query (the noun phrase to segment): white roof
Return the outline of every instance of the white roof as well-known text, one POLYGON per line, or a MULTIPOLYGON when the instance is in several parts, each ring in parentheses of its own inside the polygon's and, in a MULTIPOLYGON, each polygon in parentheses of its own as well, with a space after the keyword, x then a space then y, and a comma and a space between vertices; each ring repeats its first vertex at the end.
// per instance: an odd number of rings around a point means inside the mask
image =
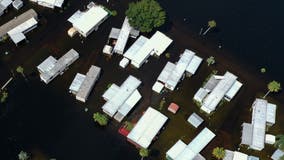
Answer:
POLYGON ((163 83, 166 83, 168 78, 171 74, 175 67, 175 64, 171 62, 167 62, 167 63, 161 72, 157 79, 159 81, 163 83))
POLYGON ((248 159, 248 155, 240 152, 235 151, 234 153, 234 157, 233 160, 247 160, 248 159))
MULTIPOLYGON (((252 106, 253 111, 252 114, 252 123, 250 124, 244 123, 243 127, 242 140, 242 144, 245 144, 250 146, 250 148, 261 151, 264 148, 266 127, 267 122, 270 123, 267 119, 271 119, 272 125, 274 121, 275 123, 276 105, 268 103, 267 100, 257 98, 254 102, 252 106)), ((267 138, 271 137, 273 136, 269 136, 267 138)))
POLYGON ((212 91, 204 100, 204 102, 201 108, 204 111, 209 114, 210 113, 215 110, 220 101, 224 98, 225 95, 235 82, 237 78, 235 75, 229 72, 226 72, 222 80, 220 80, 220 81, 212 91))
POLYGON ((109 33, 109 38, 118 39, 120 33, 120 29, 113 27, 111 30, 110 35, 109 33))
POLYGON ((161 83, 157 81, 156 81, 154 85, 152 86, 152 90, 158 93, 162 93, 161 92, 164 87, 165 86, 161 83))
POLYGON ((206 89, 202 88, 200 88, 195 94, 193 98, 195 100, 201 103, 202 103, 202 100, 208 95, 208 91, 206 89))
POLYGON ((78 52, 73 49, 70 50, 58 60, 57 61, 51 69, 45 72, 42 72, 40 75, 41 79, 46 83, 48 83, 53 79, 60 73, 63 71, 76 60, 80 57, 79 56, 78 52))
POLYGON ((25 39, 25 37, 23 33, 34 26, 37 25, 38 22, 37 21, 35 18, 30 18, 30 19, 21 24, 7 32, 8 34, 11 38, 15 44, 16 44, 24 39, 25 39))
POLYGON ((35 2, 36 2, 40 5, 51 8, 54 8, 54 6, 59 7, 61 8, 64 1, 65 0, 31 0, 35 2))
POLYGON ((256 99, 254 102, 252 107, 253 109, 252 115, 253 129, 252 143, 251 148, 258 150, 262 150, 264 147, 265 136, 266 124, 266 115, 267 105, 267 101, 262 99, 256 99))
MULTIPOLYGON (((175 64, 174 64, 170 62, 167 63, 161 72, 158 78, 158 81, 165 83, 165 87, 171 90, 174 90, 184 73, 189 66, 189 71, 192 71, 191 75, 192 74, 193 74, 200 64, 201 62, 197 65, 195 55, 195 53, 187 49, 186 48, 183 54, 181 54, 179 61, 175 64), (197 67, 196 69, 193 67, 197 67)), ((201 59, 201 60, 203 59, 199 58, 197 59, 201 59)))
POLYGON ((105 92, 102 96, 106 101, 107 101, 114 97, 119 90, 121 88, 115 84, 112 84, 105 92))
POLYGON ((127 138, 140 146, 144 148, 148 148, 152 141, 159 131, 163 126, 166 122, 168 118, 164 115, 158 111, 150 107, 145 111, 145 112, 131 131, 128 135, 127 138))
POLYGON ((174 90, 176 86, 180 80, 185 71, 187 67, 191 61, 195 54, 195 53, 191 51, 186 49, 175 66, 171 73, 167 79, 165 86, 166 87, 172 90, 174 90))
POLYGON ((215 136, 215 134, 207 128, 204 128, 187 146, 178 156, 176 160, 193 160, 208 144, 215 136))
POLYGON ((94 66, 92 65, 86 75, 86 77, 80 87, 77 94, 76 95, 76 99, 81 101, 84 102, 86 101, 94 85, 100 74, 101 70, 101 68, 96 66, 94 66))
POLYGON ((128 59, 124 57, 120 62, 119 65, 120 66, 123 68, 125 68, 129 63, 129 59, 128 59))
POLYGON ((187 65, 186 71, 192 74, 193 75, 194 75, 200 65, 202 61, 202 57, 201 59, 200 57, 195 55, 192 59, 188 66, 187 65))
POLYGON ((106 17, 108 16, 108 12, 104 10, 101 6, 94 6, 84 12, 78 11, 67 20, 72 23, 75 28, 86 34, 91 30, 98 24, 106 17))
POLYGON ((228 98, 229 98, 230 101, 237 93, 239 91, 243 84, 238 81, 236 81, 226 94, 225 96, 228 98))
POLYGON ((271 159, 276 160, 280 160, 280 157, 284 156, 284 151, 282 151, 279 149, 277 149, 273 154, 271 157, 271 159))
POLYGON ((106 45, 105 45, 103 49, 103 53, 107 54, 112 55, 112 48, 113 50, 112 46, 106 45))
POLYGON ((125 46, 126 46, 127 41, 129 37, 130 32, 133 28, 130 25, 128 21, 128 19, 129 18, 125 17, 122 27, 120 31, 120 33, 116 43, 114 47, 114 52, 118 53, 119 54, 123 54, 125 46))
POLYGON ((115 119, 119 122, 123 121, 122 120, 131 110, 138 102, 141 98, 142 97, 140 93, 139 94, 138 90, 135 90, 125 102, 118 110, 114 117, 114 119, 115 119))
POLYGON ((69 88, 70 91, 74 92, 78 92, 78 91, 84 80, 86 76, 82 74, 78 73, 77 73, 69 88))
POLYGON ((14 0, 12 4, 14 8, 19 9, 22 5, 23 7, 23 1, 21 0, 14 0))
POLYGON ((137 67, 140 67, 146 60, 150 55, 154 55, 160 56, 167 48, 172 42, 172 40, 162 33, 158 31, 141 47, 141 48, 134 56, 132 60, 132 64, 137 67))
POLYGON ((204 120, 198 115, 196 113, 192 113, 187 120, 188 122, 196 128, 200 125, 201 125, 201 124, 204 120))
POLYGON ((141 48, 149 39, 141 35, 131 46, 124 54, 124 58, 125 57, 129 59, 132 60, 134 56, 141 48))
POLYGON ((183 142, 183 141, 179 140, 167 151, 166 155, 170 158, 174 160, 175 160, 180 153, 185 149, 187 145, 183 142))
POLYGON ((274 144, 275 143, 275 139, 276 139, 274 135, 268 134, 266 134, 265 137, 265 143, 270 144, 274 144))
POLYGON ((276 116, 276 112, 277 106, 274 104, 268 103, 267 106, 266 121, 267 122, 271 124, 275 124, 276 116))
POLYGON ((151 42, 151 45, 154 50, 155 51, 150 53, 153 53, 150 55, 156 54, 154 55, 160 56, 168 47, 172 42, 173 40, 168 37, 164 34, 158 31, 150 38, 149 45, 151 42))
POLYGON ((114 96, 105 103, 102 107, 103 111, 111 117, 115 116, 114 115, 125 102, 129 97, 137 88, 141 83, 141 81, 136 78, 135 77, 130 75, 123 83, 119 88, 119 89, 114 96))
POLYGON ((54 66, 57 61, 53 56, 50 56, 44 60, 41 64, 37 66, 37 69, 41 72, 47 72, 51 70, 54 66))
POLYGON ((4 7, 5 9, 10 5, 12 4, 12 0, 0 0, 0 5, 4 7))

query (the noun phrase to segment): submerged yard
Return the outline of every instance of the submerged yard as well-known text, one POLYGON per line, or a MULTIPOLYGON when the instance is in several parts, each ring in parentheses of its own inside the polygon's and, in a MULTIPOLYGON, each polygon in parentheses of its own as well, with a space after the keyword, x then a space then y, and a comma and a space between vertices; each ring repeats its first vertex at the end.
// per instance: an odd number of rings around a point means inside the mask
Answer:
MULTIPOLYGON (((251 121, 251 105, 256 97, 260 97, 266 92, 266 83, 270 81, 269 77, 259 73, 251 68, 249 64, 243 64, 237 60, 225 50, 221 50, 211 45, 207 41, 184 29, 181 24, 172 22, 159 29, 175 41, 167 50, 170 56, 163 55, 159 58, 150 57, 148 62, 139 69, 135 69, 130 66, 125 69, 121 69, 118 64, 122 57, 115 55, 110 58, 102 54, 103 47, 106 42, 111 27, 120 27, 123 21, 127 2, 114 2, 108 5, 103 1, 98 2, 118 11, 118 15, 109 19, 101 25, 98 31, 92 33, 86 40, 78 37, 71 38, 67 36, 67 31, 70 26, 66 20, 75 10, 84 5, 88 1, 70 1, 70 6, 63 13, 30 5, 26 5, 23 10, 32 6, 41 14, 39 27, 27 35, 29 42, 16 47, 9 40, 0 46, 0 81, 2 85, 11 75, 11 70, 15 70, 16 66, 22 65, 29 79, 26 83, 19 74, 8 88, 9 96, 8 100, 4 107, 10 108, 0 120, 5 131, 1 133, 4 141, 9 144, 7 148, 7 157, 13 157, 20 150, 25 150, 34 154, 43 154, 42 159, 55 157, 59 159, 92 159, 97 152, 99 158, 110 159, 116 158, 131 159, 138 159, 138 152, 134 146, 126 142, 125 138, 118 133, 118 129, 122 125, 112 120, 106 128, 98 127, 92 120, 92 113, 101 111, 101 107, 104 103, 102 95, 110 83, 121 84, 130 74, 140 79, 143 85, 138 88, 143 98, 125 120, 130 121, 137 121, 145 109, 150 106, 160 111, 169 118, 164 128, 160 133, 157 140, 150 146, 151 154, 150 159, 165 159, 165 153, 177 140, 181 139, 187 144, 206 126, 217 135, 213 140, 201 153, 206 159, 211 159, 212 149, 218 146, 233 150, 238 150, 241 136, 241 123, 251 121), (209 116, 201 112, 192 99, 195 93, 203 83, 206 78, 213 70, 218 70, 220 75, 228 70, 238 76, 240 81, 244 84, 240 91, 231 102, 225 103, 209 116), (153 84, 167 61, 176 62, 185 48, 196 51, 198 56, 202 57, 204 61, 195 75, 180 82, 176 90, 158 95, 151 90, 153 84), (75 63, 62 75, 46 86, 40 82, 36 68, 39 63, 50 55, 59 57, 65 53, 72 47, 80 53, 80 59, 75 63), (102 67, 102 73, 86 104, 77 102, 73 96, 68 93, 68 88, 77 72, 85 73, 92 64, 102 67), (197 130, 186 121, 189 115, 194 112, 201 116, 205 121, 197 130), (175 115, 166 110, 171 101, 177 104, 181 107, 175 115), (216 57, 216 64, 209 67, 204 60, 212 55, 216 57), (161 108, 160 101, 165 97, 165 104, 161 108), (1 54, 6 51, 10 51, 8 55, 1 54), (89 108, 88 112, 84 112, 84 108, 89 108), (113 155, 109 155, 108 148, 113 155), (33 131, 39 131, 36 135, 33 131), (48 121, 49 117, 53 120, 48 121)), ((266 99, 278 105, 276 124, 267 132, 275 135, 284 133, 284 129, 281 125, 284 120, 284 106, 284 93, 272 94, 266 99)), ((275 150, 273 146, 267 145, 261 153, 241 147, 240 151, 257 156, 265 160, 275 150)), ((14 11, 5 17, 11 18, 16 15, 14 11)), ((128 46, 134 42, 129 40, 128 46)), ((6 146, 0 144, 1 148, 6 146)))

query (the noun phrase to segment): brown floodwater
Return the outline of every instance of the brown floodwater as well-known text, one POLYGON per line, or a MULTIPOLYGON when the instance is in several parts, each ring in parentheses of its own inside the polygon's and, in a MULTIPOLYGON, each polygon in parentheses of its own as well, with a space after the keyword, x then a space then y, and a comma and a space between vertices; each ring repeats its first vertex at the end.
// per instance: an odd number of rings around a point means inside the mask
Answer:
MULTIPOLYGON (((115 55, 109 59, 101 53, 106 41, 111 27, 121 27, 124 17, 124 12, 129 1, 113 1, 108 5, 102 0, 98 2, 118 11, 118 15, 110 18, 102 24, 97 32, 93 32, 87 39, 73 38, 68 37, 67 31, 71 26, 66 20, 79 8, 83 9, 87 2, 86 0, 78 1, 66 1, 67 9, 63 11, 46 9, 25 1, 27 5, 18 12, 23 12, 30 8, 34 8, 40 14, 40 26, 27 35, 29 43, 23 43, 17 47, 9 41, 0 45, 0 84, 4 84, 14 72, 15 79, 8 87, 9 97, 6 104, 1 104, 1 111, 0 124, 1 128, 0 137, 0 148, 1 154, 7 160, 15 158, 21 149, 33 154, 33 159, 45 159, 52 158, 74 160, 102 159, 106 160, 127 159, 131 160, 140 158, 137 149, 126 141, 117 131, 120 126, 117 122, 113 121, 105 128, 100 127, 93 122, 92 117, 93 112, 100 111, 104 102, 101 97, 109 83, 121 84, 130 74, 142 80, 142 85, 139 89, 143 98, 126 119, 131 121, 137 120, 143 111, 149 106, 159 109, 160 98, 166 97, 166 105, 161 111, 169 117, 169 121, 157 140, 151 145, 151 159, 165 159, 165 153, 179 138, 188 143, 206 126, 216 133, 215 139, 202 151, 202 155, 210 160, 213 147, 222 146, 229 149, 236 150, 240 142, 241 122, 250 122, 251 116, 250 106, 255 98, 263 95, 266 90, 266 84, 271 80, 269 76, 262 74, 251 65, 243 63, 226 49, 219 50, 214 43, 198 36, 197 34, 191 31, 180 22, 170 18, 166 25, 160 29, 175 41, 166 52, 172 53, 169 60, 163 55, 159 59, 152 57, 139 70, 129 67, 124 70, 118 67, 121 57, 115 55), (202 114, 192 101, 192 97, 212 70, 218 70, 221 75, 227 70, 238 75, 240 80, 244 85, 238 94, 231 102, 219 107, 213 115, 209 117, 202 114), (214 55, 216 59, 216 65, 208 67, 204 61, 196 75, 190 78, 185 78, 179 85, 177 91, 157 95, 150 90, 152 86, 167 61, 176 62, 180 53, 186 48, 196 51, 198 55, 204 58, 214 55), (59 76, 47 85, 40 81, 35 67, 51 54, 58 58, 71 48, 79 51, 80 57, 63 75, 59 76), (86 104, 78 102, 67 90, 77 72, 86 73, 91 64, 102 67, 103 73, 91 94, 86 104), (205 120, 201 128, 195 129, 186 122, 187 117, 193 112, 199 113, 205 120), (180 110, 175 116, 166 110, 169 102, 175 102, 181 106, 180 110), (28 78, 27 82, 19 75, 15 73, 15 67, 22 64, 28 78), (85 107, 89 108, 89 112, 84 112, 85 107), (9 55, 1 54, 9 50, 9 55)), ((284 128, 280 125, 284 121, 283 114, 284 94, 281 92, 277 94, 270 94, 268 99, 278 105, 276 125, 269 129, 269 133, 276 134, 284 133, 284 128)), ((259 156, 264 159, 274 151, 273 146, 267 146, 263 152, 252 152, 241 148, 244 152, 259 156)), ((11 9, 7 14, 1 17, 0 24, 2 24, 19 13, 11 9)), ((130 39, 128 46, 134 41, 130 39)))

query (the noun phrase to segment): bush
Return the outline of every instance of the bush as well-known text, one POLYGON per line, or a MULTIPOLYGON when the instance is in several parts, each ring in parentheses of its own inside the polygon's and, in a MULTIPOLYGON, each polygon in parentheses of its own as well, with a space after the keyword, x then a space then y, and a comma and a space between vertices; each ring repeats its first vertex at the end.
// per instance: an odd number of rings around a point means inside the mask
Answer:
POLYGON ((93 114, 93 118, 95 122, 96 122, 100 125, 102 126, 106 126, 108 122, 108 120, 109 120, 107 116, 98 112, 97 112, 93 114))

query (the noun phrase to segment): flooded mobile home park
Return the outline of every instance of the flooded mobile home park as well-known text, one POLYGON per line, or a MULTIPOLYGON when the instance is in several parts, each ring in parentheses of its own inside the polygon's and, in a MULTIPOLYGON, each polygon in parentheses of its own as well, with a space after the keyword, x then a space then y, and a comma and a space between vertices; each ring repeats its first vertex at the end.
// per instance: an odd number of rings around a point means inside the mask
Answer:
MULTIPOLYGON (((157 30, 162 34, 157 40, 150 41, 157 29, 147 34, 139 33, 149 39, 150 43, 145 42, 146 46, 136 49, 137 56, 132 53, 127 56, 114 53, 110 56, 103 53, 103 49, 107 42, 112 27, 121 28, 125 20, 125 11, 130 1, 96 1, 96 3, 104 6, 110 10, 116 10, 118 14, 114 16, 102 16, 103 23, 97 22, 100 26, 92 28, 84 28, 71 38, 67 33, 69 29, 81 23, 78 19, 71 22, 66 21, 75 13, 88 9, 89 1, 72 1, 64 1, 62 8, 47 8, 30 1, 24 1, 24 6, 18 11, 9 8, 8 12, 2 15, 0 21, 1 25, 32 8, 37 12, 39 21, 36 28, 26 34, 26 38, 16 46, 10 39, 0 43, 0 82, 1 86, 12 76, 13 80, 6 86, 9 95, 6 103, 1 104, 1 114, 0 123, 2 127, 0 135, 1 142, 0 147, 3 152, 4 159, 15 159, 21 150, 28 152, 33 159, 122 159, 139 159, 139 151, 136 147, 150 148, 150 155, 147 159, 166 159, 166 153, 178 142, 184 146, 195 144, 195 137, 207 133, 216 135, 201 147, 201 151, 192 156, 200 155, 207 159, 211 159, 213 149, 218 146, 232 151, 238 151, 267 160, 276 149, 267 143, 261 152, 240 145, 242 134, 242 123, 247 122, 251 123, 252 113, 251 107, 256 98, 261 98, 267 90, 267 84, 272 78, 284 79, 280 76, 276 77, 268 74, 262 74, 250 64, 244 63, 230 52, 228 48, 220 49, 214 42, 214 38, 210 37, 209 40, 187 29, 186 21, 172 18, 176 16, 170 8, 166 24, 157 30), (193 99, 196 93, 205 83, 211 73, 217 71, 216 79, 223 79, 221 75, 226 75, 227 71, 235 75, 242 86, 229 101, 220 101, 209 114, 202 110, 193 99), (78 53, 79 57, 64 69, 64 73, 56 73, 57 77, 46 84, 41 80, 37 67, 50 56, 59 59, 72 48, 78 53), (70 94, 69 88, 77 73, 87 73, 92 65, 100 67, 101 71, 88 97, 84 99, 85 103, 79 102, 71 92, 70 94), (123 117, 122 123, 111 118, 107 126, 103 127, 95 123, 92 117, 95 112, 104 112, 102 107, 108 103, 108 110, 114 110, 125 114, 125 107, 128 112, 123 117), (184 63, 182 56, 186 49, 190 50, 203 59, 195 73, 187 77, 186 68, 191 61, 184 63), (158 81, 164 86, 160 94, 151 89, 168 62, 174 64, 165 82, 158 81), (127 138, 118 132, 125 121, 135 124, 139 124, 127 138), (150 128, 146 125, 147 117, 163 117, 160 123, 150 125, 155 132, 137 133, 142 128, 150 128), (195 113, 204 120, 197 128, 191 125, 187 120, 192 113, 195 113), (143 62, 136 65, 130 64, 123 69, 120 65, 123 58, 133 61, 140 57, 144 58, 137 60, 143 62), (123 85, 130 75, 142 82, 134 88, 130 85, 123 85), (179 105, 179 110, 174 114, 168 111, 168 106, 172 103, 179 105), (216 60, 216 64, 208 66, 205 59, 213 55, 216 60), (171 80, 178 78, 177 83, 172 89, 166 89, 171 80), (25 77, 15 71, 18 66, 23 66, 25 77), (145 55, 145 53, 155 49, 159 54, 155 56, 145 55), (165 46, 156 47, 157 43, 162 42, 161 36, 165 41, 165 46), (108 90, 113 93, 108 94, 107 99, 102 95, 108 90), (140 94, 141 99, 128 98, 140 94), (151 141, 143 141, 143 138, 151 137, 151 141), (152 108, 151 113, 147 112, 148 106, 152 108), (84 39, 84 29, 88 30, 84 39), (135 141, 135 146, 128 142, 135 141), (124 93, 131 89, 131 93, 124 93), (136 103, 132 103, 134 99, 136 103)), ((284 129, 281 125, 284 120, 280 115, 284 114, 284 96, 282 92, 276 94, 272 94, 265 99, 277 106, 275 125, 269 127, 268 133, 274 135, 284 133, 284 129)), ((136 38, 129 38, 124 49, 124 54, 139 39, 138 35, 136 38)), ((162 6, 167 6, 166 2, 161 1, 162 6)), ((216 82, 215 89, 222 82, 216 82)), ((213 88, 208 94, 216 92, 213 88)))

